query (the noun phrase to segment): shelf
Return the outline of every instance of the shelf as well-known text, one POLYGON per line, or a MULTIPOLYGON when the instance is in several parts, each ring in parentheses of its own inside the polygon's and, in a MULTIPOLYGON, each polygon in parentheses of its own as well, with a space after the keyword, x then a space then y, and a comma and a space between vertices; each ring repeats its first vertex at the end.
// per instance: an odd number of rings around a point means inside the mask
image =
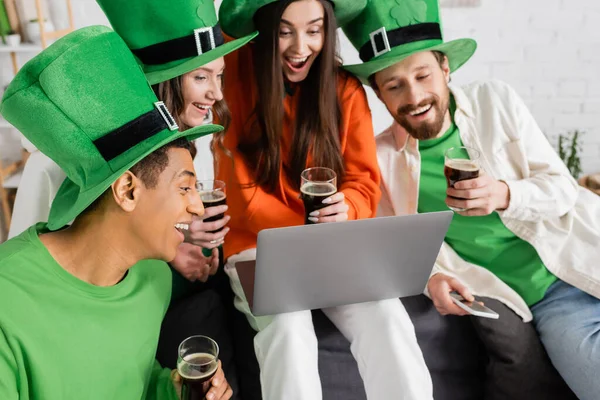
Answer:
POLYGON ((7 189, 17 189, 21 180, 23 171, 22 169, 17 172, 4 180, 4 182, 3 187, 7 189))
POLYGON ((47 40, 54 39, 58 39, 68 34, 74 30, 70 28, 66 28, 66 29, 59 30, 48 32, 47 31, 45 35, 47 40))
POLYGON ((20 45, 16 46, 10 46, 3 44, 0 43, 0 53, 23 52, 38 52, 42 50, 41 46, 36 44, 26 43, 21 43, 20 45))

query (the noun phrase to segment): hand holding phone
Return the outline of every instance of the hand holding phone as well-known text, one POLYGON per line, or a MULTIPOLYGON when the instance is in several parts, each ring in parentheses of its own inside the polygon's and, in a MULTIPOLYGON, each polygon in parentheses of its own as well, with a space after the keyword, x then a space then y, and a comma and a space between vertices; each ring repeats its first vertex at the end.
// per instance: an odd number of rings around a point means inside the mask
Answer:
POLYGON ((464 299, 461 295, 456 292, 449 292, 450 296, 453 302, 458 306, 472 315, 485 318, 497 319, 499 318, 499 314, 478 302, 469 302, 464 299))

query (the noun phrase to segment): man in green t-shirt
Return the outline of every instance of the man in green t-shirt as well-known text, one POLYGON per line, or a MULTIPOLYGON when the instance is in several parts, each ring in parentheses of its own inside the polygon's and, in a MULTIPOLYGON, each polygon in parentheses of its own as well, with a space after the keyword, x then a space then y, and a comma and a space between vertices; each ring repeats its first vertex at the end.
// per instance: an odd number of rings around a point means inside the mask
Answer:
MULTIPOLYGON (((130 51, 120 37, 107 27, 95 26, 73 32, 46 49, 24 66, 6 90, 0 108, 3 116, 64 170, 67 176, 53 201, 48 222, 36 225, 0 246, 0 400, 30 399, 177 399, 180 379, 175 372, 162 368, 155 360, 160 325, 170 299, 171 275, 166 262, 173 259, 192 218, 203 214, 202 202, 195 188, 195 175, 188 140, 222 130, 218 125, 207 125, 180 132, 164 105, 157 100, 130 51)), ((220 368, 212 380, 210 399, 230 399, 231 391, 220 368)))
MULTIPOLYGON (((391 6, 384 0, 371 0, 361 15, 343 30, 359 51, 363 63, 344 67, 371 85, 394 118, 395 123, 378 137, 378 155, 382 176, 382 198, 379 215, 389 215, 457 209, 454 216, 427 287, 434 304, 441 314, 467 315, 451 300, 450 292, 457 291, 470 302, 474 294, 500 300, 526 322, 532 320, 552 362, 574 393, 581 399, 598 399, 600 380, 596 378, 600 367, 600 270, 597 266, 600 255, 600 199, 578 185, 550 145, 521 99, 508 85, 496 81, 480 82, 461 87, 449 86, 450 74, 468 61, 475 51, 476 43, 469 38, 446 42, 442 40, 439 6, 436 0, 412 0, 411 7, 391 6), (449 188, 444 175, 444 154, 450 147, 470 147, 468 158, 478 157, 480 177, 457 182, 449 188)), ((500 331, 503 320, 495 327, 500 331)))

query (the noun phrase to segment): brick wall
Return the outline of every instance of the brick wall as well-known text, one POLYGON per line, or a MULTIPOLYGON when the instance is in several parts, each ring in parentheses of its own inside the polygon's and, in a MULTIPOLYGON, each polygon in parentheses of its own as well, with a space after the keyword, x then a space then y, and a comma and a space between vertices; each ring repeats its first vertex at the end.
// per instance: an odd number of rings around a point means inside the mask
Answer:
POLYGON ((467 82, 473 79, 501 79, 513 85, 529 106, 539 125, 551 140, 556 140, 556 135, 575 129, 584 130, 582 161, 585 172, 600 172, 600 51, 600 0, 484 0, 481 7, 472 9, 443 9, 446 38, 471 37, 478 41, 479 49, 471 61, 455 75, 456 82, 467 82))
MULTIPOLYGON (((108 22, 95 0, 71 0, 75 25, 76 29, 84 26, 100 24, 108 25, 108 22)), ((17 158, 20 156, 21 140, 21 136, 15 129, 0 128, 0 157, 7 159, 17 158)), ((0 93, 4 93, 4 87, 11 81, 14 76, 9 55, 3 52, 0 56, 0 84, 2 88, 0 93)), ((35 18, 34 0, 27 0, 22 3, 27 9, 27 17, 35 18)), ((20 67, 35 55, 28 53, 18 53, 18 61, 20 67)), ((57 8, 61 8, 60 0, 54 0, 57 4, 57 8)), ((60 23, 56 23, 56 29, 63 28, 60 23)))
MULTIPOLYGON (((600 170, 600 0, 482 0, 482 6, 474 8, 442 8, 444 32, 446 40, 467 37, 477 40, 479 47, 474 57, 453 76, 453 83, 468 83, 475 80, 500 79, 512 85, 525 100, 541 128, 554 144, 558 134, 577 129, 584 130, 582 161, 584 172, 596 172, 600 170)), ((370 94, 376 132, 382 131, 391 121, 384 107, 370 94)), ((347 40, 342 38, 342 54, 346 63, 359 62, 356 53, 347 40)))
MULTIPOLYGON (((460 84, 480 79, 501 79, 513 85, 529 106, 543 131, 554 141, 557 134, 576 129, 586 130, 582 160, 585 172, 600 171, 600 49, 600 0, 482 0, 482 6, 474 8, 443 8, 445 39, 468 37, 478 40, 479 48, 472 60, 454 75, 453 81, 460 84)), ((72 0, 77 27, 94 24, 107 24, 106 19, 94 0, 72 0)), ((373 109, 375 130, 379 132, 390 124, 391 119, 382 104, 370 92, 369 97, 373 109)), ((359 61, 356 53, 345 37, 341 37, 342 55, 347 64, 359 61)), ((4 85, 10 78, 9 57, 2 57, 0 63, 4 85)))

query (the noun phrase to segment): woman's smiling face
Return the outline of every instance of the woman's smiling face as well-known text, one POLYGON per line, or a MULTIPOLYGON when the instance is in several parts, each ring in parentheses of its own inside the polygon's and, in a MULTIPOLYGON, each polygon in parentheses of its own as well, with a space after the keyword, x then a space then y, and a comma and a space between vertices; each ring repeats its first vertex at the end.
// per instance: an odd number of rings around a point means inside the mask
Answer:
POLYGON ((279 51, 284 77, 291 82, 301 82, 306 78, 316 58, 323 48, 325 32, 324 9, 321 3, 317 0, 300 0, 292 3, 285 9, 280 22, 279 35, 279 51))
POLYGON ((203 124, 207 118, 211 113, 212 106, 218 101, 223 100, 222 85, 225 65, 223 56, 199 68, 184 75, 182 82, 182 90, 184 107, 179 116, 182 123, 190 127, 195 127, 203 124))

